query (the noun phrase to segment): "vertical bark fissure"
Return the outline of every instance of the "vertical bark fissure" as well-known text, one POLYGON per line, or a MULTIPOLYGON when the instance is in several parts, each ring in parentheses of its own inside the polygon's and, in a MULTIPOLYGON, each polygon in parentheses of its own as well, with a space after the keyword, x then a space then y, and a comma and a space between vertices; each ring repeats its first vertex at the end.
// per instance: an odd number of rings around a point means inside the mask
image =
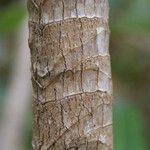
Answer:
MULTIPOLYGON (((81 44, 81 86, 82 92, 84 92, 82 82, 83 84, 83 43, 82 38, 83 36, 83 32, 81 32, 80 40, 81 44)), ((82 31, 83 29, 81 19, 79 18, 81 29, 82 31)))
POLYGON ((110 63, 108 47, 108 39, 109 35, 108 28, 108 9, 107 0, 42 0, 28 0, 29 20, 29 41, 30 49, 32 49, 31 57, 33 77, 32 76, 33 90, 33 142, 32 142, 34 150, 98 150, 108 150, 112 149, 112 92, 111 78, 109 64, 110 63))
POLYGON ((75 0, 75 5, 76 15, 78 19, 78 15, 77 4, 77 0, 75 0))
POLYGON ((64 0, 62 0, 62 6, 63 8, 62 17, 64 21, 64 15, 65 7, 64 0))

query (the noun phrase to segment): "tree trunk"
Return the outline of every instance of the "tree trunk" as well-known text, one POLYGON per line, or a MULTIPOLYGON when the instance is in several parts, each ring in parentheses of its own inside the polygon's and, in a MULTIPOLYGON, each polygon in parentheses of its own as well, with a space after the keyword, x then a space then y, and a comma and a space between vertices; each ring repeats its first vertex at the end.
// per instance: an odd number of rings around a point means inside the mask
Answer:
POLYGON ((32 144, 34 150, 112 150, 112 90, 110 62, 110 58, 108 49, 109 41, 108 14, 108 4, 107 0, 28 0, 29 20, 29 44, 31 51, 33 93, 33 140, 32 144))

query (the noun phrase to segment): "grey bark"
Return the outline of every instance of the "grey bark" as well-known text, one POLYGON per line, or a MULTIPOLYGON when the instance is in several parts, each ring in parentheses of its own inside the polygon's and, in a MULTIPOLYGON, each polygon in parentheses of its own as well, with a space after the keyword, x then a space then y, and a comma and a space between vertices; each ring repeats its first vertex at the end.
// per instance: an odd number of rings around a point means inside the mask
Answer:
POLYGON ((28 0, 29 20, 29 44, 31 51, 32 72, 33 94, 33 143, 33 150, 112 150, 112 88, 110 62, 109 50, 108 6, 107 0, 28 0))

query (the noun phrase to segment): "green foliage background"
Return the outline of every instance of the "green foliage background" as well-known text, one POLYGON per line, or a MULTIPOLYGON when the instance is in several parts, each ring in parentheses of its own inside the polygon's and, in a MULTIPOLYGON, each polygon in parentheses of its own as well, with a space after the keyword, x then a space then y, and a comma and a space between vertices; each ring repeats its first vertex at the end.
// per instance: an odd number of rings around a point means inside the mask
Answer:
MULTIPOLYGON (((148 142, 148 139, 150 135, 150 123, 149 119, 150 109, 150 91, 149 93, 150 85, 150 43, 149 45, 150 37, 150 12, 149 14, 150 6, 150 0, 110 0, 110 27, 111 31, 110 46, 110 50, 112 58, 112 71, 114 83, 114 107, 113 111, 114 143, 114 150, 146 150, 150 149, 150 146, 148 142)), ((19 1, 15 1, 11 2, 7 1, 7 4, 0 3, 0 51, 1 55, 0 60, 0 108, 4 107, 3 106, 3 101, 6 93, 12 65, 12 61, 14 49, 3 45, 4 42, 8 42, 15 33, 21 22, 27 14, 26 9, 21 5, 15 4, 19 1)), ((30 110, 26 117, 25 121, 24 132, 25 138, 22 146, 24 150, 31 150, 31 139, 32 117, 30 110)))

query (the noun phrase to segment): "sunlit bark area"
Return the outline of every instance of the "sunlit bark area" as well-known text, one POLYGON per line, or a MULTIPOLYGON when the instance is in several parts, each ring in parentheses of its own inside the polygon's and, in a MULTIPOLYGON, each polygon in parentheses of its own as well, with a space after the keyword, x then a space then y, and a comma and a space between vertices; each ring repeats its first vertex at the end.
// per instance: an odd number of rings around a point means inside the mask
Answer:
POLYGON ((108 7, 108 0, 28 0, 29 20, 29 45, 31 52, 33 95, 33 140, 32 144, 34 150, 104 150, 112 150, 112 88, 110 62, 109 47, 108 7))

